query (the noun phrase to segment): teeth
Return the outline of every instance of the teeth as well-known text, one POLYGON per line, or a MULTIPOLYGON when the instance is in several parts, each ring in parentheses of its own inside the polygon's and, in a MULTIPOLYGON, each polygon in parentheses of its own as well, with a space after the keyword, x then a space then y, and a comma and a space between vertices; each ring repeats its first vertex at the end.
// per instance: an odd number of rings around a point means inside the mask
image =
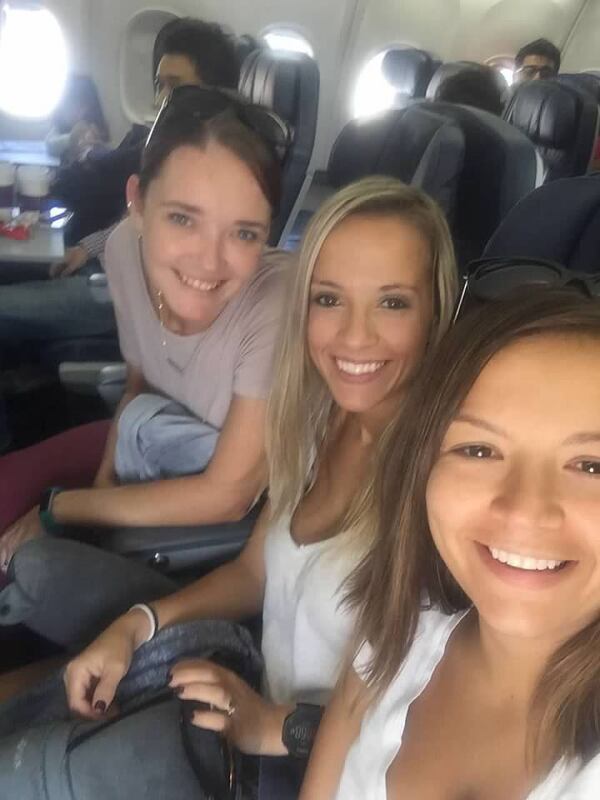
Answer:
POLYGON ((347 361, 335 358, 337 367, 341 371, 351 375, 358 375, 374 373, 383 367, 386 361, 368 362, 362 362, 362 363, 347 361))
POLYGON ((545 559, 538 559, 528 556, 524 556, 494 548, 487 548, 494 559, 509 566, 519 569, 530 571, 536 571, 553 570, 563 565, 564 561, 545 559))
POLYGON ((218 287, 220 282, 208 282, 197 279, 178 273, 180 279, 183 284, 193 289, 206 292, 214 290, 218 287))

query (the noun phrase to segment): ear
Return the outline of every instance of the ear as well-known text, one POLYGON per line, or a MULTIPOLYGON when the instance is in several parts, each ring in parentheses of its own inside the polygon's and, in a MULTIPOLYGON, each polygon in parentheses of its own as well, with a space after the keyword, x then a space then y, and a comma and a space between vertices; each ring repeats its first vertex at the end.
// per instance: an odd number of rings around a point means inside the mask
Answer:
POLYGON ((128 212, 138 232, 142 233, 142 220, 144 208, 144 200, 140 190, 139 181, 139 176, 135 174, 129 177, 126 187, 126 195, 128 212))

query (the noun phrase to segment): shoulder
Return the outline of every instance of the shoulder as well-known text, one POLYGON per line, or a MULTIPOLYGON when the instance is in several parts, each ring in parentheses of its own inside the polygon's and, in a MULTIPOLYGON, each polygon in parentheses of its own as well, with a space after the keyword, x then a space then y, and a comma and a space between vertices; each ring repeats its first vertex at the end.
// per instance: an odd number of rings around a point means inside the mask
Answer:
POLYGON ((267 248, 262 256, 258 270, 248 284, 248 294, 252 294, 255 300, 265 297, 269 297, 282 291, 294 259, 293 254, 279 249, 267 248))
POLYGON ((244 289, 237 308, 238 317, 245 320, 244 326, 249 332, 254 331, 257 325, 261 328, 272 324, 278 321, 281 313, 287 277, 293 262, 293 255, 280 250, 269 249, 263 254, 259 267, 244 289))
POLYGON ((106 262, 106 272, 114 271, 123 260, 139 260, 139 255, 138 242, 139 238, 135 227, 130 219, 125 219, 114 228, 108 237, 105 248, 106 262))

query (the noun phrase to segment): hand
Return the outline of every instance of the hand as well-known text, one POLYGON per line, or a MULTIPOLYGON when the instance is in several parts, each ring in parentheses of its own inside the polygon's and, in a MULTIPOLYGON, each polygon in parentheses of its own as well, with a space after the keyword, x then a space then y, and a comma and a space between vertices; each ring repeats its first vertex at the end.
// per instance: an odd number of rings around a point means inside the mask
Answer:
POLYGON ((113 703, 117 687, 129 669, 134 652, 149 634, 149 622, 144 612, 137 610, 127 612, 112 624, 76 658, 67 665, 64 675, 64 680, 69 707, 74 714, 89 719, 97 719, 105 715, 113 703))
POLYGON ((49 274, 50 278, 63 278, 72 275, 80 269, 88 260, 89 256, 84 247, 79 245, 66 249, 64 257, 61 261, 55 262, 50 266, 49 274))
POLYGON ((5 532, 0 539, 0 568, 3 572, 7 571, 11 558, 19 547, 28 540, 34 538, 43 534, 43 528, 39 516, 39 508, 37 505, 9 527, 5 532))
POLYGON ((195 710, 191 721, 199 727, 223 733, 243 753, 258 755, 286 755, 287 751, 281 740, 284 719, 294 706, 279 706, 265 700, 233 672, 206 660, 189 660, 178 663, 172 670, 170 685, 182 699, 204 702, 212 707, 208 710, 195 710))

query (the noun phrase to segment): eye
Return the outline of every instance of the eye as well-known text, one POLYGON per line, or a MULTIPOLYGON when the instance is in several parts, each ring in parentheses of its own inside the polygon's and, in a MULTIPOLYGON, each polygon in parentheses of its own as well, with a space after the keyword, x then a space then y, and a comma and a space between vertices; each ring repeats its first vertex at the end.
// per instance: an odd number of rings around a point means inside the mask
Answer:
POLYGON ((192 224, 192 219, 188 215, 178 212, 171 212, 168 217, 171 222, 175 225, 181 227, 190 227, 192 224))
POLYGON ((465 458, 482 460, 487 459, 498 458, 498 454, 490 446, 482 444, 470 444, 453 448, 451 452, 457 455, 465 458))
POLYGON ((312 302, 316 305, 323 307, 328 308, 334 307, 339 305, 339 298, 335 295, 330 293, 326 293, 322 292, 317 294, 312 297, 312 302))
POLYGON ((583 459, 573 463, 573 465, 576 470, 581 472, 587 475, 593 476, 600 477, 600 460, 588 459, 583 459))
POLYGON ((238 229, 236 235, 238 239, 244 242, 253 243, 257 242, 259 239, 258 235, 255 230, 245 229, 238 229))
POLYGON ((406 299, 402 297, 398 296, 391 296, 382 299, 381 304, 382 307, 391 310, 402 310, 410 307, 410 305, 406 299))

